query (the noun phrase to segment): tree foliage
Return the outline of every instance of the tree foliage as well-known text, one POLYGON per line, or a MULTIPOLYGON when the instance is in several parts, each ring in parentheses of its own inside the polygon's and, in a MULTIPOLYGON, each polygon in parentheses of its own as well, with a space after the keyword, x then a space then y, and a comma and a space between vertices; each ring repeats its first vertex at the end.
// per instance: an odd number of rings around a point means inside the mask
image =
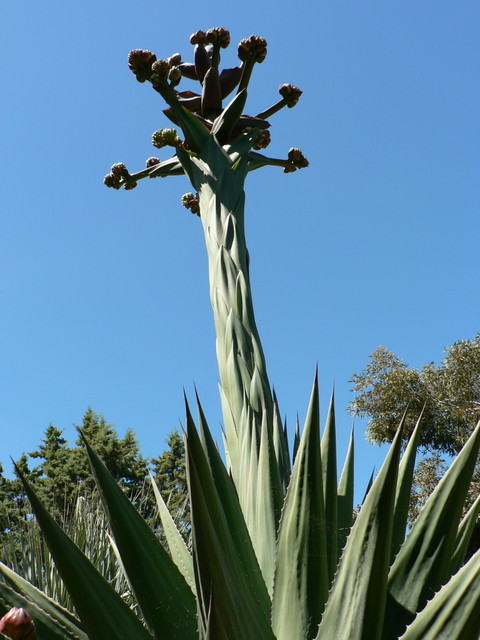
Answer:
MULTIPOLYGON (((349 406, 349 412, 357 416, 370 418, 366 430, 367 439, 378 444, 392 441, 402 416, 406 411, 406 434, 412 430, 421 412, 423 411, 420 443, 427 456, 418 461, 415 473, 409 515, 410 522, 414 521, 449 466, 444 458, 458 453, 480 418, 480 332, 472 339, 459 341, 445 349, 445 357, 439 365, 429 363, 421 369, 411 368, 392 352, 381 346, 372 353, 368 363, 362 372, 352 376, 353 391, 358 394, 349 406)), ((467 508, 480 493, 480 464, 477 464, 467 501, 467 508)), ((480 525, 477 523, 469 550, 469 555, 480 547, 480 525)))
MULTIPOLYGON (((108 423, 104 417, 88 409, 84 415, 80 428, 83 435, 98 453, 112 474, 142 513, 155 527, 155 503, 148 479, 148 471, 152 472, 165 500, 177 509, 188 530, 189 514, 186 499, 185 451, 182 437, 174 430, 167 439, 167 448, 159 457, 152 460, 143 456, 133 430, 129 428, 121 438, 113 425, 108 423)), ((63 431, 49 424, 38 447, 18 460, 15 464, 29 480, 54 517, 67 529, 75 515, 79 499, 94 504, 96 488, 81 436, 71 447, 63 436, 63 431)), ((0 556, 4 556, 5 548, 13 549, 27 533, 29 528, 30 509, 20 481, 5 476, 0 464, 0 556)))
POLYGON ((421 444, 427 451, 454 455, 459 451, 480 418, 480 332, 473 339, 458 341, 445 350, 445 356, 440 365, 428 364, 421 369, 410 368, 392 352, 381 346, 371 354, 369 362, 361 373, 352 375, 353 391, 358 394, 349 406, 349 411, 356 416, 369 417, 367 428, 367 438, 374 443, 392 442, 401 416, 406 411, 407 434, 411 430, 423 409, 421 444))

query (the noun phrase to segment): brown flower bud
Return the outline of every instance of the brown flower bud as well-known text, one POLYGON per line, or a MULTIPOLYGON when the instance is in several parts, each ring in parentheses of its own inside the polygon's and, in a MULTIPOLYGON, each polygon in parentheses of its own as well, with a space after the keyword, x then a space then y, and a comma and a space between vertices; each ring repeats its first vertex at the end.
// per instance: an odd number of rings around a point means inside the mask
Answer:
POLYGON ((200 216, 200 213, 198 197, 192 193, 188 193, 183 195, 181 200, 183 206, 191 211, 194 215, 200 216))
POLYGON ((228 30, 224 28, 218 27, 207 30, 205 39, 206 43, 220 46, 222 48, 226 48, 230 43, 230 34, 228 30))
POLYGON ((107 187, 111 188, 120 189, 120 185, 111 174, 108 174, 104 177, 103 182, 107 187))
POLYGON ((309 162, 298 148, 290 148, 288 155, 288 159, 297 169, 304 168, 309 166, 309 162))
POLYGON ((265 39, 258 36, 253 35, 248 38, 241 40, 238 46, 238 56, 241 61, 245 61, 250 58, 259 63, 263 62, 267 54, 267 43, 265 39))
POLYGON ((181 64, 181 55, 180 53, 176 53, 171 56, 167 59, 168 64, 172 67, 177 66, 181 64))
POLYGON ((150 51, 137 49, 130 52, 128 56, 128 65, 130 69, 134 74, 137 80, 142 83, 149 79, 152 73, 152 66, 156 59, 156 55, 150 51))
POLYGON ((255 150, 264 149, 268 147, 271 141, 271 133, 267 130, 260 130, 257 135, 253 147, 255 150))
POLYGON ((114 178, 119 179, 126 178, 130 175, 124 163, 116 163, 118 164, 114 164, 111 168, 111 174, 114 178))
POLYGON ((288 108, 291 108, 297 104, 299 99, 303 92, 297 87, 293 85, 289 84, 282 84, 279 88, 279 92, 286 102, 288 108))
POLYGON ((155 166, 161 162, 159 158, 153 157, 151 157, 146 160, 146 168, 150 168, 154 166, 155 166))
POLYGON ((121 188, 123 182, 128 179, 130 175, 124 163, 117 163, 112 166, 109 174, 105 176, 103 181, 106 186, 117 190, 121 188))
POLYGON ((197 31, 190 36, 190 43, 193 45, 200 44, 204 44, 206 39, 206 35, 204 31, 200 30, 197 31))
POLYGON ((35 626, 28 613, 25 609, 14 607, 0 619, 0 632, 13 640, 36 640, 36 635, 35 626))
POLYGON ((169 73, 168 78, 171 87, 175 87, 176 86, 180 83, 182 76, 181 70, 177 67, 172 67, 172 68, 169 73))

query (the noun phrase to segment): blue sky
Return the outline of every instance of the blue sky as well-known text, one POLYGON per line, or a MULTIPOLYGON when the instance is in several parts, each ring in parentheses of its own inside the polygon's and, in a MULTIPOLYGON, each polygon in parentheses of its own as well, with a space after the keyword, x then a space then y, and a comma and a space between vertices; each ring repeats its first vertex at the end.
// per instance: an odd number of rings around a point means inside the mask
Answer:
MULTIPOLYGON (((303 2, 190 3, 68 2, 53 1, 44 6, 19 0, 4 7, 0 28, 3 50, 1 144, 0 325, 2 363, 0 386, 1 461, 10 473, 10 458, 35 449, 50 422, 64 431, 71 442, 88 406, 101 413, 123 433, 129 426, 135 430, 145 455, 159 455, 167 435, 183 419, 183 387, 191 398, 196 384, 212 428, 219 435, 220 416, 213 331, 201 224, 180 206, 180 196, 190 189, 185 177, 147 181, 131 192, 107 190, 101 180, 114 162, 124 161, 132 171, 142 168, 147 157, 157 154, 150 144, 151 132, 168 124, 162 113, 162 99, 147 85, 139 85, 127 68, 126 56, 132 48, 152 49, 161 58, 179 51, 187 61, 192 53, 187 38, 196 29, 223 25, 231 30, 232 46, 222 55, 226 67, 235 65, 237 41, 254 33, 268 39, 268 57, 254 72, 247 111, 254 114, 276 101, 279 83, 296 83, 304 92, 298 107, 273 116, 270 155, 284 156, 290 147, 299 146, 310 160, 310 168, 287 176, 271 167, 251 174, 247 181, 247 230, 257 319, 281 409, 292 427, 297 413, 303 421, 316 364, 319 368, 323 417, 333 383, 336 390, 340 459, 344 456, 352 419, 344 410, 352 397, 348 379, 365 366, 369 355, 380 343, 414 367, 441 360, 443 347, 479 332, 479 91, 478 2, 303 2)), ((357 476, 360 491, 384 453, 364 442, 364 422, 356 424, 357 476)))

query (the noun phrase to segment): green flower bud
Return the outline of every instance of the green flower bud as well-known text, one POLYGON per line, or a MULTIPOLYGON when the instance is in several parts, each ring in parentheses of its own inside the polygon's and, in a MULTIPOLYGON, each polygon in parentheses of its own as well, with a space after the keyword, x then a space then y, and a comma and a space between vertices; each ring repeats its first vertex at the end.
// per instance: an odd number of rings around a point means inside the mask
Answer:
POLYGON ((182 204, 185 208, 190 210, 194 214, 200 217, 200 213, 198 197, 192 193, 188 193, 183 195, 181 200, 182 204))
POLYGON ((198 30, 198 31, 191 35, 190 38, 190 43, 193 45, 201 44, 205 44, 206 39, 206 35, 204 31, 200 30, 198 30))
POLYGON ((13 640, 36 640, 37 636, 36 635, 35 626, 28 613, 25 609, 14 607, 0 619, 0 632, 13 640))
POLYGON ((238 46, 238 56, 241 61, 247 61, 249 58, 258 63, 262 63, 267 54, 267 43, 265 39, 258 36, 253 35, 248 38, 241 40, 238 46))
POLYGON ((291 108, 297 104, 299 99, 303 92, 297 87, 293 85, 289 84, 282 84, 279 88, 279 92, 280 94, 286 102, 287 107, 291 108))
POLYGON ((230 43, 230 34, 228 30, 224 28, 218 27, 207 30, 205 37, 205 42, 209 44, 217 45, 222 48, 226 48, 230 43))
POLYGON ((166 79, 170 71, 170 65, 168 61, 164 60, 157 60, 152 64, 151 71, 152 73, 157 75, 161 77, 159 78, 166 79))
POLYGON ((156 55, 150 51, 137 49, 130 52, 128 56, 128 65, 130 69, 134 74, 137 80, 142 83, 149 79, 152 73, 152 66, 156 59, 156 55))
POLYGON ((162 148, 168 146, 178 147, 182 145, 182 142, 178 136, 175 129, 161 129, 153 133, 152 138, 152 145, 157 148, 162 148))

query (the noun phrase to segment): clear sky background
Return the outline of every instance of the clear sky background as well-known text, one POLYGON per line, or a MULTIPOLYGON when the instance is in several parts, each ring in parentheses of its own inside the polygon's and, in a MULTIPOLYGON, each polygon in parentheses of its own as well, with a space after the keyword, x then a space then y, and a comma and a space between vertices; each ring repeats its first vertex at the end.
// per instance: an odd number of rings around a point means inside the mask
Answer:
MULTIPOLYGON (((153 130, 170 125, 162 113, 162 99, 147 85, 138 84, 128 69, 125 57, 132 48, 152 49, 161 58, 180 51, 185 61, 191 59, 190 33, 220 25, 231 30, 232 46, 223 53, 224 66, 236 65, 236 43, 253 33, 268 39, 268 59, 254 70, 247 112, 254 114, 276 102, 280 83, 293 83, 305 91, 298 106, 271 118, 273 139, 268 155, 285 156, 290 147, 299 146, 312 163, 308 169, 288 175, 269 167, 247 178, 247 236, 258 325, 282 411, 293 428, 297 412, 303 422, 316 363, 319 368, 323 418, 333 383, 336 389, 339 453, 342 464, 352 420, 345 410, 352 396, 348 379, 364 367, 372 350, 383 344, 412 366, 441 361, 443 348, 460 339, 472 338, 480 328, 479 100, 479 2, 397 2, 228 2, 144 3, 121 0, 35 3, 17 0, 2 8, 1 156, 0 313, 1 358, 0 403, 1 460, 10 474, 10 458, 35 449, 50 422, 62 430, 71 442, 88 406, 102 414, 123 434, 129 426, 135 430, 145 455, 158 455, 165 447, 165 436, 183 420, 183 387, 192 400, 195 383, 216 436, 221 422, 205 253, 200 222, 180 206, 180 196, 191 189, 185 178, 143 181, 136 190, 115 192, 104 187, 101 180, 114 162, 124 161, 132 172, 143 168, 145 158, 158 153, 149 143, 153 130)), ((357 481, 362 489, 384 452, 364 442, 364 422, 356 422, 357 481)))

